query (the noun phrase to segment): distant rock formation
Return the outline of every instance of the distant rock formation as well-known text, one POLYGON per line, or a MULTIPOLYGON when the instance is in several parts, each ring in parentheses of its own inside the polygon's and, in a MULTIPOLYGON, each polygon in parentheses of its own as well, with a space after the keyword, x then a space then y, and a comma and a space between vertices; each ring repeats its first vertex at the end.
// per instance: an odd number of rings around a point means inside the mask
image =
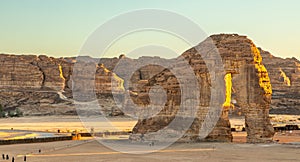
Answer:
MULTIPOLYGON (((4 107, 4 111, 13 111, 18 108, 20 110, 26 115, 75 115, 76 111, 72 99, 72 84, 71 82, 74 64, 76 63, 76 59, 72 58, 56 58, 44 56, 26 55, 8 55, 0 54, 0 104, 4 107)), ((122 113, 114 103, 111 92, 113 88, 116 91, 123 91, 122 82, 124 81, 103 66, 105 65, 91 62, 85 64, 94 67, 97 71, 91 71, 95 73, 95 77, 91 81, 99 100, 100 106, 103 107, 103 111, 107 114, 121 115, 122 113), (116 84, 111 84, 112 77, 115 81, 116 84)), ((86 74, 85 71, 80 71, 82 76, 72 81, 77 81, 83 79, 86 74)), ((87 65, 81 68, 86 70, 87 65)))
MULTIPOLYGON (((227 34, 214 35, 204 41, 197 46, 184 52, 182 55, 186 61, 190 64, 198 80, 200 87, 200 99, 199 109, 193 123, 180 141, 198 141, 201 129, 208 111, 212 92, 211 81, 213 79, 207 68, 211 66, 223 66, 213 60, 208 60, 211 62, 204 62, 203 57, 209 57, 217 54, 218 50, 225 65, 226 74, 216 73, 214 77, 221 77, 225 79, 226 91, 226 99, 222 105, 219 105, 222 110, 221 117, 212 131, 204 140, 215 141, 231 141, 232 138, 228 116, 228 112, 231 106, 231 100, 235 100, 240 105, 245 116, 245 122, 247 134, 247 141, 255 143, 271 141, 274 131, 269 119, 269 112, 272 90, 268 74, 262 62, 262 58, 259 51, 252 41, 243 36, 227 34), (217 49, 210 47, 211 40, 217 49)), ((179 61, 178 65, 165 70, 148 80, 145 86, 141 86, 141 88, 134 97, 135 103, 141 105, 145 105, 149 104, 149 91, 153 86, 160 85, 167 93, 167 100, 163 109, 155 116, 145 119, 140 119, 133 130, 132 140, 139 141, 141 137, 144 140, 166 140, 182 130, 179 124, 176 128, 172 128, 170 136, 163 139, 156 139, 152 132, 156 132, 162 129, 171 123, 175 116, 180 116, 179 109, 181 103, 187 102, 192 98, 182 98, 181 87, 185 85, 180 85, 176 77, 171 71, 182 71, 183 67, 179 61)), ((189 84, 187 81, 180 84, 189 84)), ((220 90, 219 93, 225 92, 220 90)), ((183 114, 182 118, 186 118, 183 114)))
POLYGON ((0 88, 11 89, 25 89, 23 90, 32 89, 36 89, 49 88, 55 90, 60 91, 64 89, 64 79, 62 75, 61 68, 60 60, 59 60, 45 56, 36 56, 30 55, 26 56, 8 55, 0 55, 1 73, 0 84, 0 88))
POLYGON ((271 108, 270 113, 279 114, 287 114, 300 115, 300 61, 295 58, 287 58, 285 59, 274 56, 270 53, 261 49, 259 49, 263 58, 264 65, 265 65, 268 71, 271 81, 273 91, 271 108))

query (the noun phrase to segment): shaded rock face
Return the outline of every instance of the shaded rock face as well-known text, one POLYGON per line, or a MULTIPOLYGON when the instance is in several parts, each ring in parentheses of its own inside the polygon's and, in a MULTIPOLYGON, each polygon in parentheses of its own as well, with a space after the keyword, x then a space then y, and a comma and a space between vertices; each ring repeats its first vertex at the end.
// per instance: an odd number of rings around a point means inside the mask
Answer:
MULTIPOLYGON (((28 55, 10 55, 0 54, 0 63, 1 67, 0 72, 0 103, 4 108, 5 111, 12 111, 18 108, 26 115, 74 115, 76 112, 72 97, 72 83, 73 67, 77 60, 73 58, 54 58, 41 55, 42 56, 28 55)), ((123 114, 116 107, 114 104, 113 96, 108 94, 113 90, 122 92, 122 79, 121 79, 102 65, 95 63, 86 63, 87 65, 97 67, 92 71, 94 75, 92 82, 93 88, 97 94, 99 101, 103 107, 104 112, 107 114, 123 114), (115 80, 113 85, 111 79, 115 80), (101 96, 105 94, 105 98, 101 96), (115 109, 112 111, 109 109, 115 109)), ((81 71, 83 75, 82 76, 84 79, 84 71, 81 71)))
MULTIPOLYGON (((232 141, 232 136, 230 130, 230 124, 228 118, 228 111, 232 104, 231 100, 236 101, 242 108, 245 117, 247 136, 247 142, 265 142, 271 140, 274 134, 274 131, 269 119, 269 109, 271 101, 271 97, 272 91, 269 77, 265 67, 262 63, 262 58, 259 51, 255 46, 252 41, 243 36, 222 34, 212 36, 197 46, 183 53, 182 56, 191 66, 198 81, 200 89, 199 91, 200 95, 197 115, 192 124, 180 141, 198 141, 201 133, 201 127, 208 112, 211 96, 212 89, 211 85, 212 77, 208 71, 208 67, 215 66, 223 66, 213 60, 209 60, 209 62, 204 62, 203 57, 208 57, 215 54, 219 51, 221 57, 224 65, 225 73, 216 73, 214 77, 223 77, 226 86, 226 90, 220 89, 219 93, 225 93, 226 98, 223 104, 218 106, 222 111, 219 119, 215 126, 205 140, 214 141, 232 141), (211 47, 211 40, 216 48, 211 47)), ((140 119, 133 130, 133 134, 130 139, 137 140, 158 140, 147 134, 150 134, 168 126, 177 114, 181 103, 182 95, 180 89, 180 85, 175 75, 169 69, 176 70, 180 69, 179 62, 178 66, 172 67, 161 72, 150 79, 136 92, 131 97, 135 104, 144 106, 150 104, 149 93, 151 87, 159 85, 166 91, 167 99, 163 108, 158 114, 147 119, 140 119)), ((180 131, 177 128, 173 128, 172 132, 180 131)))
POLYGON ((1 54, 0 57, 1 70, 0 87, 8 89, 50 89, 56 91, 60 91, 64 90, 65 86, 65 79, 63 75, 61 62, 62 60, 49 57, 45 56, 37 56, 31 55, 25 56, 9 55, 5 55, 1 54))
POLYGON ((259 49, 264 60, 264 64, 268 70, 272 86, 273 91, 272 98, 270 113, 281 114, 287 114, 300 115, 300 77, 300 61, 295 58, 289 58, 285 59, 273 56, 272 54, 266 51, 259 49))
POLYGON ((62 66, 61 64, 62 60, 57 59, 45 56, 39 56, 37 61, 32 63, 34 64, 41 69, 39 70, 43 72, 43 87, 41 88, 48 88, 52 89, 56 91, 63 91, 65 87, 65 79, 63 75, 62 66))
POLYGON ((34 60, 35 62, 38 58, 35 56, 28 56, 20 57, 12 55, 0 55, 0 62, 1 66, 0 73, 1 74, 0 79, 0 83, 1 89, 21 88, 25 89, 26 88, 31 88, 38 89, 42 87, 43 85, 43 72, 38 69, 41 69, 37 66, 33 65, 34 60))
MULTIPOLYGON (((82 95, 86 94, 90 94, 94 92, 97 94, 109 94, 113 92, 118 93, 122 93, 120 92, 124 91, 123 86, 123 80, 120 78, 115 74, 109 70, 102 64, 98 64, 98 63, 91 60, 89 61, 83 61, 77 62, 75 66, 72 71, 72 80, 74 85, 72 90, 78 92, 82 93, 82 95)), ((82 98, 86 98, 83 95, 82 98)), ((87 96, 88 99, 91 96, 87 96)))
POLYGON ((13 55, 5 55, 1 54, 0 57, 1 66, 0 75, 0 102, 6 111, 13 110, 17 108, 21 110, 26 115, 48 115, 55 114, 55 112, 59 112, 68 111, 69 107, 72 103, 65 101, 61 100, 57 92, 62 92, 65 87, 65 80, 62 74, 61 59, 56 59, 45 56, 25 55, 21 56, 13 55), (60 109, 60 111, 48 109, 51 107, 56 107, 60 109), (63 108, 67 108, 64 111, 63 108))
MULTIPOLYGON (((6 110, 14 110, 17 108, 21 110, 25 115, 77 115, 73 101, 73 97, 72 82, 81 86, 77 87, 82 92, 89 92, 94 91, 101 107, 106 115, 123 115, 122 111, 117 106, 111 93, 121 93, 124 91, 123 86, 123 80, 114 73, 112 72, 118 63, 120 59, 125 59, 128 65, 134 65, 138 60, 131 59, 124 56, 119 58, 103 58, 99 60, 87 57, 82 64, 77 63, 78 58, 58 58, 48 57, 43 55, 39 56, 33 55, 14 55, 0 54, 0 63, 1 67, 0 72, 0 102, 6 110), (77 75, 73 77, 73 70, 76 62, 78 66, 82 66, 79 71, 76 71, 77 75)), ((133 89, 140 80, 146 80, 164 69, 163 68, 155 65, 151 65, 143 67, 133 74, 130 85, 133 89)), ((127 69, 124 69, 120 74, 126 74, 127 69)), ((83 98, 85 96, 79 96, 83 98)))

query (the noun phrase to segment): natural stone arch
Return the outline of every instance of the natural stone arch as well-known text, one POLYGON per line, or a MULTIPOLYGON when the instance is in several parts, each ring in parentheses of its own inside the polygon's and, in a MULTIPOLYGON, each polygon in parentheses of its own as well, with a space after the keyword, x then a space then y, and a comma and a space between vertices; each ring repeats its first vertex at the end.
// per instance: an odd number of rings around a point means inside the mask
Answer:
MULTIPOLYGON (((243 36, 227 34, 214 35, 198 45, 182 54, 185 60, 189 62, 197 77, 200 89, 200 99, 199 110, 194 121, 180 141, 198 141, 200 130, 206 115, 208 112, 211 94, 211 77, 208 70, 209 66, 222 66, 211 60, 213 62, 204 62, 202 57, 212 57, 209 55, 214 55, 219 53, 223 61, 225 73, 215 74, 223 76, 227 86, 226 95, 226 99, 224 102, 221 116, 214 128, 205 139, 211 141, 232 141, 232 138, 228 116, 228 111, 231 104, 231 88, 233 88, 235 93, 235 99, 242 108, 245 115, 245 120, 248 142, 265 142, 271 140, 274 134, 274 131, 269 119, 269 110, 272 92, 269 78, 266 70, 262 63, 262 59, 258 50, 255 46, 252 41, 243 36), (208 46, 212 41, 216 48, 212 49, 208 46)), ((168 78, 175 77, 168 69, 166 69, 149 80, 145 86, 138 92, 138 96, 134 96, 134 102, 138 104, 145 104, 143 101, 147 100, 147 93, 151 86, 158 85, 162 86, 167 91, 167 101, 163 110, 156 116, 147 119, 139 120, 133 131, 132 140, 139 140, 139 134, 146 134, 142 137, 151 139, 151 137, 147 137, 146 133, 151 132, 155 132, 163 128, 173 120, 175 114, 178 113, 180 103, 180 88, 176 79, 172 79, 172 84, 168 78)), ((180 71, 180 66, 172 68, 180 71)), ((173 128, 177 131, 181 128, 173 128)), ((220 93, 224 92, 222 89, 220 93)))
POLYGON ((262 63, 262 59, 259 52, 255 46, 252 43, 251 52, 254 56, 253 59, 245 60, 246 64, 241 65, 238 69, 238 73, 232 73, 232 87, 235 91, 236 99, 238 105, 240 105, 245 116, 245 123, 247 134, 247 142, 264 142, 270 140, 274 136, 274 131, 269 118, 269 109, 271 101, 272 90, 270 80, 266 69, 262 63))

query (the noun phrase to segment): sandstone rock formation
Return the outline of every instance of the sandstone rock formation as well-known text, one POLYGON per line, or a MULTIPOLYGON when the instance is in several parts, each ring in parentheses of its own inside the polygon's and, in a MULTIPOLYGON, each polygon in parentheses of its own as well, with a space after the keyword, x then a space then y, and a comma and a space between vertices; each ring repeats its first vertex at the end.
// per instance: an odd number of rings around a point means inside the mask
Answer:
POLYGON ((1 89, 6 89, 23 88, 23 89, 27 88, 31 88, 38 89, 42 87, 43 83, 43 72, 38 69, 40 68, 36 66, 32 64, 31 64, 34 60, 38 60, 36 56, 26 56, 20 57, 12 55, 0 55, 0 61, 1 67, 0 72, 1 76, 0 83, 1 89))
POLYGON ((63 68, 61 64, 62 60, 49 57, 41 55, 42 56, 26 55, 21 56, 13 55, 4 55, 0 55, 1 68, 1 72, 0 87, 8 89, 50 89, 56 91, 63 91, 65 87, 65 79, 63 73, 63 68))
POLYGON ((285 59, 274 56, 270 53, 261 49, 259 49, 264 60, 264 64, 268 70, 272 86, 273 92, 272 97, 272 101, 270 113, 281 114, 289 114, 300 115, 300 83, 300 61, 295 58, 287 58, 285 59))
MULTIPOLYGON (((14 55, 0 54, 0 102, 6 110, 12 110, 19 108, 27 115, 39 115, 76 114, 74 106, 72 102, 72 79, 73 67, 76 62, 76 57, 70 58, 54 58, 45 56, 25 55, 14 55)), ((264 61, 263 61, 268 71, 273 90, 270 113, 283 114, 300 114, 299 91, 299 87, 300 81, 299 76, 299 61, 294 58, 283 59, 272 55, 269 52, 259 49, 264 61)), ((123 55, 118 58, 101 58, 99 62, 92 66, 98 66, 96 78, 97 95, 103 108, 107 113, 116 112, 112 114, 122 114, 115 104, 112 95, 109 95, 111 88, 110 80, 115 68, 121 59, 126 60, 129 66, 134 65, 142 59, 130 59, 123 55), (101 68, 102 63, 105 68, 101 68)), ((147 83, 149 79, 158 74, 165 69, 161 66, 151 65, 146 65, 133 73, 129 82, 123 84, 128 84, 132 92, 138 92, 141 87, 147 83)), ((236 95, 234 86, 232 92, 231 108, 235 106, 235 112, 243 113, 242 105, 235 99, 236 95)), ((239 37, 235 40, 231 39, 231 49, 242 50, 239 46, 239 37)), ((231 77, 234 83, 235 75, 234 69, 228 71, 233 71, 231 77)), ((227 46, 219 49, 225 55, 227 46)), ((231 66, 238 66, 236 61, 230 61, 226 60, 234 65, 231 66)), ((127 75, 125 69, 121 74, 127 75)), ((119 85, 112 85, 117 89, 119 85)), ((132 93, 134 96, 136 93, 132 93)))
MULTIPOLYGON (((183 53, 182 56, 191 66, 197 78, 200 88, 200 99, 199 109, 193 123, 181 139, 181 141, 198 141, 201 128, 209 107, 211 94, 213 87, 211 87, 211 82, 214 77, 221 77, 225 78, 227 88, 226 95, 223 105, 219 105, 222 110, 221 116, 215 127, 206 138, 206 140, 223 141, 231 141, 232 139, 228 117, 228 111, 231 106, 231 96, 242 108, 245 115, 247 138, 247 142, 265 142, 271 140, 274 134, 274 131, 268 117, 272 91, 268 74, 262 62, 262 58, 259 51, 255 46, 252 41, 243 36, 223 34, 212 36, 197 46, 183 53), (225 73, 217 73, 212 77, 208 70, 212 66, 220 66, 219 63, 213 60, 208 60, 211 62, 204 62, 203 57, 210 57, 217 53, 218 50, 225 66, 225 73), (217 49, 212 49, 211 45, 211 40, 217 49)), ((165 70, 148 80, 145 85, 140 88, 132 97, 135 103, 139 105, 147 105, 150 103, 149 96, 149 92, 152 86, 161 86, 166 91, 167 99, 163 109, 155 116, 145 119, 140 119, 134 128, 131 139, 138 140, 164 140, 166 139, 157 139, 151 133, 156 132, 168 126, 175 117, 178 112, 182 100, 186 101, 189 98, 182 98, 180 88, 186 85, 180 85, 177 78, 171 71, 182 69, 180 61, 178 64, 165 70)), ((181 130, 180 124, 173 128, 169 128, 171 132, 175 133, 181 130)), ((187 81, 182 84, 189 84, 187 81)), ((181 118, 188 118, 185 115, 181 118)), ((220 90, 220 94, 225 91, 220 90)))
MULTIPOLYGON (((10 55, 0 54, 0 63, 1 67, 0 72, 0 103, 4 108, 5 111, 13 111, 18 108, 20 110, 26 115, 60 115, 58 114, 72 115, 77 114, 72 100, 72 84, 71 82, 74 64, 77 60, 73 58, 58 58, 58 59, 42 55, 41 56, 29 55, 10 55)), ((121 91, 123 90, 121 86, 123 80, 116 76, 102 65, 98 65, 96 62, 88 65, 96 67, 95 82, 94 86, 95 91, 98 95, 99 101, 103 107, 103 110, 107 115, 112 113, 116 115, 122 114, 113 103, 113 96, 110 94, 113 89, 121 91), (111 78, 118 80, 113 83, 119 83, 112 85, 111 78), (105 97, 100 96, 105 94, 105 97)))

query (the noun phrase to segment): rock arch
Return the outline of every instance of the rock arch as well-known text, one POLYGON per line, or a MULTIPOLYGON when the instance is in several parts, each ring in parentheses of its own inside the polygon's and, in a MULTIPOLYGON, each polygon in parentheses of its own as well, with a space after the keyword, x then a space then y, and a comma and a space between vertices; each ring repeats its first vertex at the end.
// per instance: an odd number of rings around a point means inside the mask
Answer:
MULTIPOLYGON (((200 89, 200 99, 199 110, 195 119, 180 141, 200 141, 199 133, 208 110, 211 94, 211 79, 215 79, 210 74, 207 67, 212 66, 220 66, 215 62, 209 63, 203 61, 202 57, 209 57, 219 52, 223 62, 225 73, 216 74, 223 76, 226 87, 226 97, 224 103, 220 107, 222 108, 221 116, 213 129, 205 139, 209 141, 232 141, 232 138, 228 116, 228 111, 231 106, 231 97, 233 92, 238 105, 239 103, 245 116, 245 122, 247 134, 247 142, 255 143, 260 142, 265 142, 271 140, 274 134, 274 131, 269 119, 269 110, 271 99, 272 90, 269 77, 266 69, 262 63, 262 58, 259 51, 251 40, 244 36, 228 34, 212 35, 197 46, 188 50, 181 55, 185 60, 189 62, 197 77, 200 89), (211 40, 217 49, 211 50, 209 46, 211 40)), ((140 119, 134 128, 133 133, 130 138, 135 141, 141 140, 139 135, 143 134, 144 139, 153 140, 151 136, 146 135, 150 132, 155 132, 167 126, 178 112, 181 101, 181 97, 180 86, 176 77, 172 74, 170 70, 166 69, 152 78, 136 93, 139 94, 131 97, 135 104, 144 105, 150 104, 148 93, 152 86, 159 85, 164 88, 167 94, 167 101, 163 109, 157 115, 147 119, 140 119)), ((180 71, 180 66, 172 67, 173 68, 180 71)), ((175 131, 179 131, 181 128, 174 128, 175 131)), ((219 93, 224 93, 221 89, 219 93)))

